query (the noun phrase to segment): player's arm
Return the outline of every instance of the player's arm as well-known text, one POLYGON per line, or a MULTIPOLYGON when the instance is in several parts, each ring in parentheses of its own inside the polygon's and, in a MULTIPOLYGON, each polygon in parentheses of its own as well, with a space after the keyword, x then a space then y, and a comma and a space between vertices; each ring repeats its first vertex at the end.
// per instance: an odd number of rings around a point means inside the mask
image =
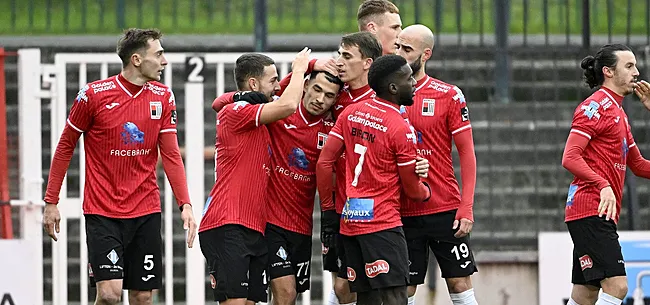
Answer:
POLYGON ((477 169, 476 159, 474 147, 472 130, 470 129, 454 135, 454 142, 457 148, 460 160, 461 176, 462 190, 461 203, 457 215, 460 218, 464 218, 473 221, 473 204, 476 181, 477 169))
POLYGON ((91 92, 88 91, 88 84, 79 91, 79 92, 73 103, 69 116, 56 148, 51 164, 44 201, 46 205, 43 218, 43 225, 48 234, 53 240, 57 240, 55 233, 59 233, 59 229, 60 215, 57 206, 59 199, 60 190, 75 149, 81 134, 90 129, 93 123, 94 111, 94 105, 91 99, 91 92))
POLYGON ((567 140, 562 159, 562 166, 575 176, 586 182, 595 184, 599 190, 601 190, 606 187, 610 186, 610 183, 605 179, 596 173, 586 162, 582 156, 584 150, 588 144, 590 139, 583 134, 572 129, 567 140))
POLYGON ((397 160, 398 172, 404 193, 409 198, 416 201, 427 201, 431 195, 430 187, 426 183, 421 181, 416 171, 416 145, 414 141, 415 136, 404 121, 400 120, 400 124, 391 136, 391 146, 397 160))
POLYGON ((295 112, 301 100, 303 91, 304 81, 304 74, 308 67, 310 50, 311 49, 305 48, 297 56, 293 63, 293 72, 289 84, 283 94, 276 100, 267 104, 265 104, 260 113, 260 124, 266 124, 274 122, 287 117, 295 112))
POLYGON ((234 101, 233 96, 234 96, 236 92, 232 91, 234 92, 228 92, 223 94, 216 98, 215 99, 212 104, 212 109, 216 112, 218 113, 222 108, 229 104, 234 103, 234 101))
POLYGON ((343 138, 338 131, 332 130, 330 133, 317 162, 316 170, 317 186, 321 203, 321 210, 324 211, 335 210, 333 191, 335 183, 334 176, 335 164, 342 154, 344 150, 344 145, 343 138))
POLYGON ((467 103, 463 93, 458 87, 454 86, 453 90, 449 90, 450 97, 453 103, 450 105, 447 117, 448 128, 453 137, 456 146, 458 150, 460 160, 462 188, 461 202, 455 218, 458 220, 462 219, 466 219, 473 222, 473 204, 476 181, 476 172, 477 170, 472 131, 467 103))
MULTIPOLYGON (((637 176, 645 178, 650 180, 650 161, 644 158, 641 153, 635 141, 631 132, 631 128, 628 123, 627 143, 629 144, 628 148, 627 163, 633 173, 637 176)), ((643 81, 644 86, 649 83, 643 81)))
POLYGON ((170 97, 168 103, 164 105, 163 123, 158 138, 158 144, 161 155, 164 170, 176 199, 178 205, 181 210, 181 218, 184 223, 184 229, 189 230, 187 244, 191 249, 196 232, 197 226, 194 219, 192 209, 187 183, 185 171, 177 139, 177 118, 176 107, 173 93, 169 90, 170 97))

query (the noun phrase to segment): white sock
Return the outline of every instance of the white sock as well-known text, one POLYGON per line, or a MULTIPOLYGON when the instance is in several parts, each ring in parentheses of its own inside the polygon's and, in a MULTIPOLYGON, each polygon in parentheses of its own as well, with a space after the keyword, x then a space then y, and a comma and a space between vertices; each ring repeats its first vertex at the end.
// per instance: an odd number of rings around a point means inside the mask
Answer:
POLYGON ((351 302, 353 303, 343 304, 339 304, 342 305, 356 305, 356 302, 351 302))
POLYGON ((579 304, 574 300, 571 298, 570 298, 567 304, 568 305, 581 305, 579 304))
POLYGON ((412 297, 408 297, 408 305, 415 305, 415 296, 410 296, 412 297))
POLYGON ((621 305, 622 301, 622 300, 603 292, 604 293, 601 293, 595 305, 621 305))
POLYGON ((461 293, 450 293, 450 297, 454 305, 478 305, 474 295, 474 291, 473 288, 468 290, 461 293))
POLYGON ((328 305, 339 305, 338 299, 336 295, 334 290, 332 288, 328 302, 328 305))

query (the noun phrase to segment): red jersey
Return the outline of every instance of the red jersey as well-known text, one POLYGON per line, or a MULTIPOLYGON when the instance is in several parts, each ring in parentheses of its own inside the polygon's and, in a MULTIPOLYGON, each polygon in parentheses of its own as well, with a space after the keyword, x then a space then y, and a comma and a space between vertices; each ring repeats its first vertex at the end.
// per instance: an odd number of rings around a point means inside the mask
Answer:
MULTIPOLYGON (((597 174, 609 182, 617 200, 617 210, 621 212, 621 204, 626 168, 628 150, 636 145, 632 136, 627 116, 621 104, 623 97, 604 87, 602 87, 581 103, 575 110, 570 132, 589 138, 588 146, 584 149, 582 156, 589 167, 597 174)), ((597 215, 600 201, 600 191, 596 185, 584 182, 575 176, 569 188, 565 211, 565 221, 569 221, 597 215)), ((619 212, 613 221, 618 222, 619 212)))
POLYGON ((316 180, 315 173, 316 163, 327 138, 329 132, 333 126, 333 122, 324 120, 320 117, 314 117, 307 112, 301 103, 295 113, 286 118, 267 125, 272 139, 271 144, 271 177, 268 190, 268 222, 287 230, 298 233, 311 236, 313 223, 313 213, 316 189, 316 180))
POLYGON ((413 106, 406 107, 405 116, 414 129, 417 140, 418 155, 427 159, 432 170, 428 172, 428 177, 423 179, 431 188, 432 195, 430 200, 424 203, 411 200, 407 197, 403 196, 402 216, 414 216, 427 215, 451 210, 458 209, 461 202, 461 196, 458 183, 454 173, 452 158, 452 136, 458 133, 471 130, 467 105, 463 93, 459 88, 428 76, 417 82, 413 106))
POLYGON ((266 194, 269 176, 270 146, 269 132, 266 126, 260 124, 259 119, 264 104, 252 105, 244 101, 240 101, 233 104, 226 105, 217 115, 216 159, 216 181, 206 202, 199 230, 201 232, 228 224, 237 224, 259 232, 263 234, 266 226, 266 194))
MULTIPOLYGON (((335 119, 339 116, 347 106, 357 103, 359 101, 372 98, 375 96, 375 92, 367 85, 357 89, 351 89, 346 85, 339 94, 336 102, 333 107, 335 119)), ((345 180, 346 167, 345 160, 345 152, 336 164, 336 175, 335 208, 337 213, 341 214, 347 197, 345 191, 346 187, 345 180)))
POLYGON ((156 177, 156 167, 158 159, 158 142, 160 133, 176 133, 177 114, 174 96, 170 88, 158 82, 150 82, 141 87, 128 83, 120 74, 112 77, 87 84, 79 91, 71 109, 67 122, 70 127, 83 134, 85 150, 85 181, 83 207, 83 214, 94 214, 112 218, 133 218, 161 211, 160 195, 156 177), (127 89, 135 86, 140 90, 134 93, 127 89))
POLYGON ((342 212, 342 219, 340 227, 340 233, 346 235, 357 235, 366 234, 401 226, 400 207, 400 194, 402 189, 398 170, 398 166, 407 166, 415 164, 416 158, 415 136, 408 125, 402 117, 398 108, 391 104, 378 98, 374 98, 349 106, 338 119, 330 134, 344 141, 346 160, 346 191, 348 199, 342 212))

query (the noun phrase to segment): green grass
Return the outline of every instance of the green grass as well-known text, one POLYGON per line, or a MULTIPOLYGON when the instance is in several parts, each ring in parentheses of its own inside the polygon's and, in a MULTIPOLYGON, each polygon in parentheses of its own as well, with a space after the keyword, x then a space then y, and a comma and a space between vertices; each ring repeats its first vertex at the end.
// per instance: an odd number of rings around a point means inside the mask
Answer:
MULTIPOLYGON (((253 32, 254 20, 254 0, 126 0, 125 27, 157 27, 167 34, 249 34, 253 32)), ((51 34, 55 35, 76 34, 115 34, 122 31, 117 21, 116 0, 0 0, 0 35, 10 35, 51 34)), ((343 33, 356 31, 356 10, 361 0, 268 0, 268 11, 269 33, 343 33)), ((528 0, 528 21, 524 22, 524 0, 511 0, 511 17, 510 32, 514 34, 523 33, 525 23, 527 34, 542 34, 546 31, 551 34, 581 34, 581 0, 548 0, 548 26, 545 30, 543 0, 528 0)), ((457 0, 443 0, 440 29, 441 33, 484 33, 489 36, 494 30, 493 0, 458 0, 461 10, 457 10, 457 0)), ((608 34, 607 2, 613 6, 610 22, 612 34, 625 34, 628 30, 627 22, 629 13, 631 22, 629 31, 633 35, 643 35, 647 33, 646 1, 633 0, 633 9, 628 13, 626 0, 591 0, 591 29, 593 34, 608 34)), ((414 2, 419 1, 420 22, 435 30, 435 0, 400 0, 394 2, 400 7, 403 25, 416 23, 414 2)))

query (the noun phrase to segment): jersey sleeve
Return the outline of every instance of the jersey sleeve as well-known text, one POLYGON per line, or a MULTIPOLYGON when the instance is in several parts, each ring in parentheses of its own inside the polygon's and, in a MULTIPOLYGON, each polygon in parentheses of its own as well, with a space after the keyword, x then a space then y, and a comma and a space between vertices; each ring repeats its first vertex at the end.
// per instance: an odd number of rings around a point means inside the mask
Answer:
POLYGON ((89 85, 87 84, 82 88, 80 89, 73 103, 67 122, 68 125, 77 131, 82 133, 88 131, 91 126, 93 122, 94 112, 94 105, 89 95, 89 85))
POLYGON ((260 126, 260 116, 264 104, 252 105, 244 101, 239 101, 225 107, 223 111, 225 110, 224 117, 232 127, 234 132, 243 132, 255 129, 260 126))
POLYGON ((471 127, 469 116, 469 112, 465 98, 463 93, 460 88, 454 86, 449 92, 452 96, 450 97, 452 101, 449 106, 447 114, 447 121, 449 130, 453 136, 454 135, 460 132, 470 129, 471 127))
POLYGON ((601 112, 599 111, 600 105, 597 101, 591 101, 582 103, 574 112, 570 133, 575 133, 585 137, 590 140, 596 135, 602 131, 605 126, 607 121, 613 122, 613 120, 605 120, 602 116, 601 112))
POLYGON ((631 131, 631 127, 627 119, 625 119, 625 123, 627 124, 627 144, 629 149, 630 149, 637 145, 636 144, 633 136, 631 131))
POLYGON ((167 103, 165 103, 163 107, 163 111, 162 123, 160 133, 167 133, 171 132, 173 133, 177 133, 177 115, 175 97, 170 87, 168 90, 168 98, 167 103))
POLYGON ((391 135, 391 147, 397 159, 397 165, 400 167, 416 164, 416 136, 405 121, 397 119, 400 121, 393 123, 396 127, 394 132, 391 135))

